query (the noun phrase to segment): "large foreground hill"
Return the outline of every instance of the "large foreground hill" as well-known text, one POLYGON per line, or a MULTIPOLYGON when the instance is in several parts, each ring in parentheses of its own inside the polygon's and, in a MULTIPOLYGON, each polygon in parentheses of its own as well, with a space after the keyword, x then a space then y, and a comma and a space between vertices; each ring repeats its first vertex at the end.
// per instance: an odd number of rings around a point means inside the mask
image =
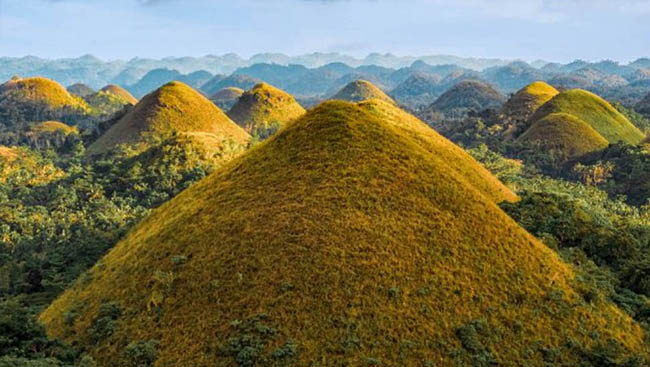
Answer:
POLYGON ((357 104, 335 101, 321 104, 265 142, 166 203, 131 231, 112 251, 40 316, 51 334, 85 348, 101 366, 134 364, 142 354, 158 358, 154 366, 406 366, 497 365, 510 366, 581 365, 585 352, 605 343, 615 344, 624 356, 642 351, 643 337, 640 327, 607 300, 584 297, 574 286, 576 274, 552 251, 521 228, 495 204, 516 197, 466 153, 411 116, 386 102, 370 101, 357 104))

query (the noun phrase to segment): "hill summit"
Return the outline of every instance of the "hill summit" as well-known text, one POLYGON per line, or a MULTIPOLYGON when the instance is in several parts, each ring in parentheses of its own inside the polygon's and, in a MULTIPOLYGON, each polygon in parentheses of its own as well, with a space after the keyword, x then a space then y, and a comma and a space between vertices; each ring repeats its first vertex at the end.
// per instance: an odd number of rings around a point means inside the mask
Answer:
POLYGON ((374 100, 355 104, 339 101, 325 102, 262 143, 155 210, 69 290, 53 303, 40 317, 50 334, 85 348, 100 365, 136 365, 132 351, 148 351, 156 366, 360 366, 477 365, 582 365, 584 352, 604 340, 615 344, 626 357, 643 350, 643 333, 638 325, 603 297, 584 298, 574 287, 576 274, 559 256, 521 228, 494 203, 514 195, 462 150, 416 119, 388 103, 374 100))
POLYGON ((385 93, 379 88, 370 82, 365 80, 356 80, 348 84, 331 98, 333 100, 339 100, 351 102, 358 102, 366 100, 375 99, 381 100, 386 102, 395 103, 394 100, 385 93))
POLYGON ((275 131, 289 122, 301 116, 305 113, 305 109, 289 94, 266 83, 260 83, 242 95, 234 106, 227 113, 229 117, 245 130, 250 133, 256 133, 267 136, 269 131, 275 131))
POLYGON ((637 144, 644 139, 644 134, 625 117, 606 101, 600 97, 590 92, 579 89, 571 89, 558 94, 537 110, 533 115, 528 122, 528 126, 532 126, 536 122, 554 113, 564 113, 572 115, 578 119, 583 121, 589 125, 604 138, 610 143, 615 143, 620 141, 632 144, 637 144))
POLYGON ((493 109, 500 108, 505 101, 505 97, 498 91, 488 84, 477 80, 464 80, 455 85, 443 94, 434 102, 429 107, 431 110, 443 113, 449 117, 457 117, 462 115, 469 111, 473 111, 478 112, 489 108, 493 109))
POLYGON ((505 118, 516 121, 527 121, 532 115, 539 108, 558 94, 560 92, 550 85, 542 81, 536 81, 523 88, 517 92, 505 103, 500 112, 505 118))
POLYGON ((98 154, 106 152, 119 144, 131 144, 142 143, 148 134, 161 135, 175 133, 207 133, 216 135, 220 141, 230 140, 241 145, 249 140, 248 134, 239 127, 211 102, 189 86, 179 82, 171 82, 142 98, 139 103, 87 149, 90 154, 98 154))
POLYGON ((210 100, 214 103, 221 109, 225 111, 230 110, 238 100, 245 92, 243 89, 235 87, 227 87, 220 90, 211 96, 210 100))

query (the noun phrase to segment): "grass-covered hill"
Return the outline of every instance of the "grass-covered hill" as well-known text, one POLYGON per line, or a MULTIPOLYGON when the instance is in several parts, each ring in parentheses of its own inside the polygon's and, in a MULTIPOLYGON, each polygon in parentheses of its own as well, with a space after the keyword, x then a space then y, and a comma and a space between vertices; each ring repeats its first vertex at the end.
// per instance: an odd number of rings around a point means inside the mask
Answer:
POLYGON ((229 110, 245 92, 243 89, 235 87, 228 87, 220 90, 211 96, 210 100, 214 103, 221 109, 225 111, 229 110))
POLYGON ((579 157, 585 154, 606 148, 609 144, 607 140, 603 137, 587 123, 572 115, 567 113, 553 113, 537 121, 523 134, 518 138, 516 142, 526 149, 540 150, 548 153, 552 152, 559 161, 565 161, 569 159, 579 157))
POLYGON ((71 126, 65 124, 57 121, 46 121, 34 125, 30 127, 29 131, 33 134, 49 134, 60 133, 66 135, 75 134, 79 134, 78 128, 71 126))
POLYGON ((229 117, 245 130, 250 133, 264 136, 268 136, 268 132, 274 132, 291 121, 296 119, 305 113, 305 109, 289 94, 266 83, 260 83, 250 90, 246 92, 239 98, 237 102, 227 113, 229 117))
POLYGON ((414 108, 420 105, 430 105, 440 94, 440 83, 442 79, 441 76, 425 74, 414 74, 401 83, 394 89, 390 93, 391 97, 400 103, 408 106, 414 108))
POLYGON ((477 80, 465 80, 455 85, 450 89, 444 93, 434 102, 429 107, 430 110, 436 111, 444 114, 450 117, 460 116, 470 111, 478 112, 487 109, 496 109, 502 106, 506 99, 501 93, 488 84, 477 80))
POLYGON ((347 85, 333 96, 330 98, 333 100, 339 100, 351 102, 358 102, 371 99, 377 99, 392 103, 394 103, 393 99, 387 95, 379 88, 368 81, 364 80, 355 80, 347 85))
POLYGON ((529 126, 547 116, 556 113, 566 113, 572 115, 588 124, 611 144, 620 141, 632 144, 638 144, 644 138, 644 134, 625 117, 606 101, 600 97, 590 92, 577 89, 561 92, 537 110, 530 119, 528 123, 529 126))
POLYGON ((200 89, 204 93, 209 96, 213 95, 224 88, 233 87, 239 88, 244 90, 248 90, 252 88, 256 85, 262 83, 262 80, 243 74, 233 74, 233 75, 226 77, 220 75, 216 76, 204 84, 200 89))
POLYGON ((638 325, 604 298, 591 297, 577 287, 575 272, 552 251, 521 228, 495 204, 508 191, 469 155, 411 116, 389 104, 377 100, 355 104, 333 100, 320 105, 270 139, 225 166, 154 211, 70 289, 40 315, 50 334, 77 344, 93 356, 98 365, 138 365, 141 357, 156 366, 296 366, 379 365, 392 366, 509 365, 513 366, 580 365, 589 362, 586 351, 599 350, 601 343, 612 343, 624 356, 643 351, 643 334, 638 325))
POLYGON ((542 81, 536 81, 523 88, 517 92, 505 103, 500 112, 503 117, 515 121, 527 121, 535 112, 539 108, 559 93, 559 91, 550 85, 542 81))
POLYGON ((71 115, 77 115, 87 113, 89 108, 83 99, 72 95, 61 85, 49 79, 39 77, 27 78, 21 78, 15 77, 0 86, 0 120, 4 126, 17 126, 27 123, 57 119, 71 115))
POLYGON ((132 94, 125 89, 115 84, 111 84, 104 87, 99 91, 103 92, 108 93, 113 95, 119 97, 129 103, 135 105, 138 101, 132 94))
POLYGON ((78 96, 83 98, 91 94, 95 93, 95 90, 89 86, 85 84, 81 83, 75 83, 75 84, 68 86, 66 89, 70 94, 78 96))
POLYGON ((225 114, 206 98, 190 87, 180 82, 171 82, 146 96, 132 109, 87 149, 89 154, 101 154, 120 144, 135 144, 143 142, 149 135, 165 135, 175 133, 191 133, 198 132, 214 134, 223 142, 227 141, 238 144, 244 144, 249 140, 249 135, 228 118, 225 114))

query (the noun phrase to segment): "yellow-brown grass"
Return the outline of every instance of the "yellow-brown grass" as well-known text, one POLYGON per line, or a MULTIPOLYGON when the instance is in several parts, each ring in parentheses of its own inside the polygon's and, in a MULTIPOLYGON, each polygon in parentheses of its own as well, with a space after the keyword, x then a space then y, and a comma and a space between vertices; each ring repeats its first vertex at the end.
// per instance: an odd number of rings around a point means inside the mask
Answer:
POLYGON ((521 89, 510 98, 501 109, 501 114, 508 118, 520 121, 527 121, 535 111, 559 93, 559 91, 550 85, 542 81, 536 81, 521 89))
MULTIPOLYGON (((154 366, 236 366, 235 355, 222 352, 224 346, 238 347, 231 338, 268 337, 266 325, 278 331, 256 351, 266 356, 292 339, 298 355, 281 363, 287 366, 360 366, 378 363, 387 366, 449 366, 472 361, 453 356, 463 350, 456 329, 481 317, 492 336, 487 346, 494 357, 503 366, 544 366, 542 351, 563 348, 569 339, 589 347, 595 335, 618 342, 626 352, 642 350, 643 334, 638 325, 607 300, 584 301, 572 287, 574 272, 555 253, 526 232, 497 207, 494 198, 506 190, 463 151, 396 107, 375 100, 358 105, 333 100, 317 107, 270 138, 154 211, 86 275, 39 316, 50 334, 85 347, 101 366, 119 365, 125 345, 133 341, 159 339, 161 352, 154 366), (88 331, 102 302, 116 302, 123 310, 112 335, 94 345, 88 331), (266 315, 252 330, 240 330, 251 317, 266 315)), ((575 355, 569 352, 558 355, 561 365, 575 365, 575 355)))
POLYGON ((132 94, 123 88, 119 86, 111 84, 106 86, 99 91, 103 92, 108 93, 118 97, 122 99, 130 104, 135 105, 138 101, 132 94))
POLYGON ((65 175, 65 173, 51 163, 45 163, 31 151, 27 148, 21 147, 12 147, 0 146, 0 183, 6 183, 10 178, 14 184, 25 185, 40 185, 48 183, 65 175))
POLYGON ((237 102, 228 112, 228 116, 240 126, 250 133, 258 129, 264 129, 269 128, 274 125, 281 127, 285 125, 289 122, 301 116, 305 113, 305 109, 297 103, 293 96, 277 88, 265 83, 260 83, 250 90, 246 92, 239 98, 237 102))
POLYGON ((29 128, 29 134, 44 134, 60 132, 66 135, 75 134, 79 134, 79 131, 77 127, 67 125, 61 122, 55 121, 46 121, 34 125, 29 128))
POLYGON ((89 154, 101 154, 120 144, 133 144, 142 143, 145 135, 152 134, 160 134, 196 132, 211 133, 224 140, 230 140, 238 144, 246 144, 249 139, 249 135, 232 121, 218 108, 214 104, 190 87, 180 82, 171 82, 146 96, 130 111, 87 149, 89 154))
POLYGON ((541 149, 546 152, 553 151, 560 159, 564 160, 578 157, 585 154, 603 149, 609 145, 608 141, 604 138, 587 123, 570 114, 562 113, 555 113, 544 117, 535 123, 523 134, 516 140, 524 146, 529 146, 535 149, 541 149))
POLYGON ((10 104, 16 106, 29 106, 38 104, 43 105, 52 110, 60 110, 65 108, 74 110, 87 111, 88 107, 84 101, 79 97, 72 96, 63 86, 52 80, 40 77, 34 77, 30 78, 13 78, 0 86, 0 98, 3 104, 10 104))

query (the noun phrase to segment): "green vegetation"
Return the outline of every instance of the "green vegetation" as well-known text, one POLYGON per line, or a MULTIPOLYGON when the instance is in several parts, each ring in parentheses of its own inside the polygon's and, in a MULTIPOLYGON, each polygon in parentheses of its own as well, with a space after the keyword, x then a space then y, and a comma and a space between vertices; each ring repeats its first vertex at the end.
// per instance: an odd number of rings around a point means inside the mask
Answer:
POLYGON ((547 359, 556 365, 582 365, 591 359, 598 345, 614 345, 605 355, 616 362, 644 356, 644 333, 638 324, 606 298, 587 297, 574 269, 513 221, 494 203, 515 196, 471 157, 414 118, 390 104, 374 100, 357 105, 338 101, 323 103, 264 142, 162 205, 133 229, 102 260, 40 315, 50 335, 84 347, 100 366, 119 360, 132 342, 158 340, 156 365, 270 366, 341 365, 467 365, 466 361, 520 365, 542 365, 547 359), (91 344, 88 332, 107 301, 125 307, 110 335, 103 341, 91 344), (73 322, 65 322, 71 311, 76 311, 73 322))
POLYGON ((228 116, 246 131, 260 138, 264 138, 269 136, 280 128, 303 115, 305 110, 292 96, 283 91, 265 83, 261 83, 245 93, 239 98, 237 102, 228 112, 228 116))
POLYGON ((83 98, 91 94, 95 93, 95 90, 94 90, 90 87, 82 83, 76 83, 66 88, 67 91, 72 95, 78 96, 83 98))
POLYGON ((351 102, 358 102, 372 99, 376 99, 391 103, 395 103, 394 100, 385 93, 379 88, 368 81, 364 80, 357 80, 348 84, 341 90, 331 97, 332 100, 339 100, 351 102))
POLYGON ((650 117, 650 94, 649 94, 639 102, 635 107, 636 110, 640 113, 650 117))
POLYGON ((575 89, 566 91, 559 94, 537 110, 531 118, 529 122, 529 126, 547 116, 554 113, 568 113, 580 119, 588 124, 610 143, 615 143, 620 141, 632 144, 637 144, 644 138, 644 134, 625 117, 607 102, 593 93, 582 90, 575 89))
POLYGON ((129 92, 123 88, 114 84, 110 84, 102 88, 99 92, 104 92, 115 96, 120 98, 126 102, 133 105, 137 104, 138 100, 129 92))
POLYGON ((247 144, 249 135, 229 119, 226 115, 207 99, 187 85, 179 82, 171 82, 143 98, 140 102, 88 148, 89 154, 99 154, 106 153, 120 144, 139 145, 141 149, 146 149, 144 135, 164 135, 172 133, 204 133, 213 134, 217 140, 225 142, 232 142, 243 145, 247 144))

